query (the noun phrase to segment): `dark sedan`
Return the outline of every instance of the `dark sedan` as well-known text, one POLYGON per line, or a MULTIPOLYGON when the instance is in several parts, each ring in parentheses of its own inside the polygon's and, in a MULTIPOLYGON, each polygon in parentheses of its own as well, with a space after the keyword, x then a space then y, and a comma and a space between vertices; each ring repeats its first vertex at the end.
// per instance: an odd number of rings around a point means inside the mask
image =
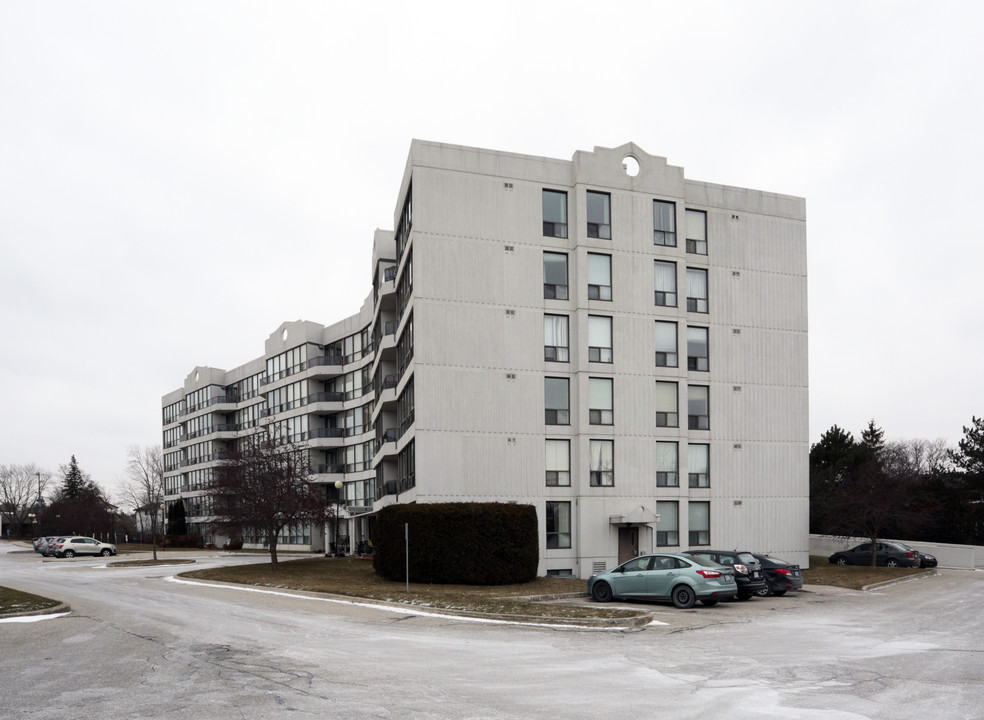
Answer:
POLYGON ((682 554, 697 557, 701 557, 719 564, 733 567, 735 571, 735 578, 737 585, 737 592, 736 597, 740 600, 747 600, 767 587, 760 563, 751 553, 742 551, 729 551, 695 549, 686 551, 682 554))
POLYGON ((790 590, 797 590, 803 588, 803 579, 799 565, 792 564, 777 558, 765 555, 753 554, 760 563, 767 583, 767 587, 757 592, 758 596, 763 597, 771 595, 781 596, 790 590))
MULTIPOLYGON (((876 564, 880 566, 897 567, 920 567, 921 561, 918 552, 900 543, 883 541, 876 544, 876 564)), ((872 543, 864 543, 851 549, 833 553, 828 559, 831 564, 846 565, 871 565, 872 555, 872 543)))

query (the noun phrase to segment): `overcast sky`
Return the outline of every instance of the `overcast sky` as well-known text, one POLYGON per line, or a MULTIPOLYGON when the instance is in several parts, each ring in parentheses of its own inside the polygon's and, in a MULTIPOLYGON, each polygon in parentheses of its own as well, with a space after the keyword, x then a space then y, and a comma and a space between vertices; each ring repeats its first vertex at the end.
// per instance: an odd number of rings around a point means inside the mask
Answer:
POLYGON ((390 227, 411 138, 567 159, 576 151, 632 142, 684 169, 688 178, 806 197, 809 241, 811 441, 835 423, 856 433, 873 417, 889 437, 958 440, 973 414, 984 414, 981 239, 984 2, 500 2, 483 4, 416 2, 3 2, 0 6, 0 376, 6 408, 0 416, 0 463, 36 463, 54 472, 72 456, 111 494, 124 471, 128 446, 160 444, 160 399, 199 364, 230 369, 262 354, 264 340, 286 319, 332 323, 356 312, 369 292, 373 229, 390 227))

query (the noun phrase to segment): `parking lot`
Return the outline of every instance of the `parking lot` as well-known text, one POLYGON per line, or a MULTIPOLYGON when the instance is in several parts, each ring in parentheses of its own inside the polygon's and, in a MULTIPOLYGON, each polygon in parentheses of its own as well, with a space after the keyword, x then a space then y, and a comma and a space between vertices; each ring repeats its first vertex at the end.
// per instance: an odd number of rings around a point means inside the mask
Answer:
MULTIPOLYGON (((6 585, 68 601, 74 610, 68 617, 31 624, 0 624, 0 671, 5 679, 0 695, 4 717, 57 718, 89 717, 112 718, 162 717, 174 713, 198 717, 297 718, 504 718, 624 716, 703 718, 980 718, 984 717, 984 659, 979 645, 984 629, 984 574, 971 571, 952 571, 872 592, 808 587, 805 592, 681 611, 669 605, 613 604, 648 608, 656 624, 632 631, 563 629, 482 623, 473 619, 398 614, 367 605, 327 602, 269 588, 265 593, 171 582, 168 578, 185 567, 112 569, 100 558, 41 563, 33 553, 0 554, 0 571, 6 585)), ((205 555, 195 564, 201 567, 229 560, 205 555)))

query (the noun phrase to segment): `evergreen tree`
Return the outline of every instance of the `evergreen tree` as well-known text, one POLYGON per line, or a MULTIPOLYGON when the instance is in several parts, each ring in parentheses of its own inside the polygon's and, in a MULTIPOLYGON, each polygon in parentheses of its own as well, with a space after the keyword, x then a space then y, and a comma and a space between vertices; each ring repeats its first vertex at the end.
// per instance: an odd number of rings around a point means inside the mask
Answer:
POLYGON ((63 474, 62 498, 71 501, 78 500, 84 497, 90 482, 79 468, 76 458, 72 455, 69 465, 62 468, 63 474))
POLYGON ((869 421, 868 425, 862 432, 860 446, 871 458, 880 464, 883 458, 885 448, 884 435, 884 431, 876 425, 873 419, 869 421))
POLYGON ((186 515, 186 511, 182 500, 178 500, 169 506, 168 511, 167 525, 165 534, 172 536, 187 535, 186 515))

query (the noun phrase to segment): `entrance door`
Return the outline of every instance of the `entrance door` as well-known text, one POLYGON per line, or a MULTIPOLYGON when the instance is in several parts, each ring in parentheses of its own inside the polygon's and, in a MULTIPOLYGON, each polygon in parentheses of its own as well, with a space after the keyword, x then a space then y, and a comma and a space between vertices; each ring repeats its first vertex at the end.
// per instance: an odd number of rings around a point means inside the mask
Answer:
POLYGON ((618 563, 621 564, 629 560, 638 555, 638 527, 618 527, 618 563))

